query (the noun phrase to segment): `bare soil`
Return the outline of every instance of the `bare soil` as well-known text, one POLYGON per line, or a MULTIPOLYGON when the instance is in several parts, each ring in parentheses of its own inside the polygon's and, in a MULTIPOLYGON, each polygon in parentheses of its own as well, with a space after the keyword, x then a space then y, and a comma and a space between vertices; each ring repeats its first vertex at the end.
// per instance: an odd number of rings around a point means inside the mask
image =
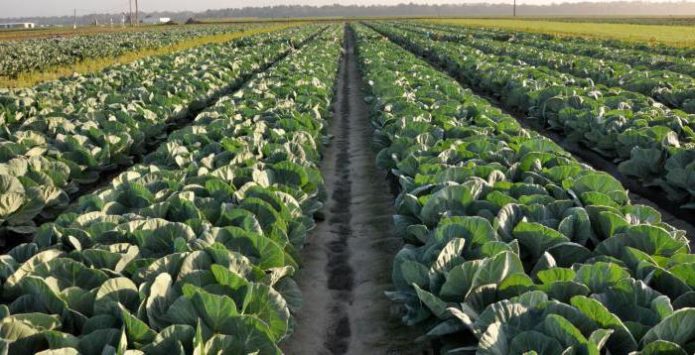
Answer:
POLYGON ((346 26, 345 47, 338 77, 334 112, 329 133, 335 138, 325 152, 321 168, 329 195, 325 208, 325 220, 318 223, 302 253, 303 267, 298 274, 297 281, 303 293, 304 306, 296 316, 295 332, 282 347, 286 354, 424 354, 425 344, 415 344, 415 330, 401 325, 397 308, 384 296, 384 292, 391 289, 391 272, 393 256, 401 248, 401 239, 393 234, 393 195, 390 191, 385 172, 379 171, 375 164, 375 153, 371 146, 372 132, 368 109, 361 94, 362 79, 358 69, 354 51, 354 38, 350 29, 346 26))

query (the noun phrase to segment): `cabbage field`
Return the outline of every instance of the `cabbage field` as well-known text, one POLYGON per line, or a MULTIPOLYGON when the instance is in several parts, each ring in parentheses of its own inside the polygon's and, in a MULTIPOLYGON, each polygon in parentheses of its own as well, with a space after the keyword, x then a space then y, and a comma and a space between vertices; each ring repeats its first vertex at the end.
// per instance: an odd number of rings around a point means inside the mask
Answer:
POLYGON ((190 27, 177 27, 126 32, 99 33, 88 35, 60 36, 32 39, 0 41, 0 77, 15 78, 23 73, 43 70, 56 66, 74 64, 86 59, 93 58, 114 57, 125 53, 139 50, 163 47, 194 38, 242 31, 256 26, 250 25, 209 25, 190 27))
MULTIPOLYGON (((468 85, 496 97, 507 107, 542 124, 544 128, 558 132, 568 140, 582 144, 609 160, 619 163, 618 170, 624 175, 637 180, 641 185, 659 187, 671 202, 685 209, 695 209, 695 149, 695 117, 690 105, 695 104, 695 80, 688 74, 659 69, 644 68, 634 69, 629 65, 577 54, 566 54, 543 49, 543 42, 536 41, 536 47, 521 45, 499 45, 505 41, 485 39, 485 34, 461 41, 466 35, 450 35, 426 29, 407 29, 400 27, 378 28, 396 41, 418 53, 429 57, 468 85), (442 40, 432 40, 431 36, 442 40)), ((651 55, 652 63, 659 63, 660 54, 651 55)))
MULTIPOLYGON (((695 203, 695 54, 687 49, 496 30, 408 21, 303 24, 146 58, 25 88, 0 89, 0 354, 530 354, 695 354, 695 256, 691 252, 695 203)), ((57 52, 73 45, 55 42, 57 52)))

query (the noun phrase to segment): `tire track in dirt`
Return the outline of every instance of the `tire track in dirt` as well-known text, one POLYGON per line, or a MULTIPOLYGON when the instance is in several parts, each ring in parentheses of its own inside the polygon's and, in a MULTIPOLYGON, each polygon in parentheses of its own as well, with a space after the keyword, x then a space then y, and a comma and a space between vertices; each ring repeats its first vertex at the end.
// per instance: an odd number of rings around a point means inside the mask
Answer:
POLYGON ((354 36, 350 28, 346 26, 344 50, 337 81, 333 118, 328 132, 335 138, 325 152, 321 167, 330 198, 325 205, 325 221, 318 223, 302 253, 303 266, 296 279, 303 294, 304 306, 296 316, 295 332, 282 347, 287 354, 324 354, 331 355, 354 354, 423 354, 422 349, 413 342, 416 337, 414 331, 401 325, 398 313, 383 293, 391 288, 391 272, 393 257, 401 246, 401 240, 393 234, 393 196, 382 171, 377 169, 371 142, 373 134, 368 109, 361 94, 362 79, 355 59, 354 36))

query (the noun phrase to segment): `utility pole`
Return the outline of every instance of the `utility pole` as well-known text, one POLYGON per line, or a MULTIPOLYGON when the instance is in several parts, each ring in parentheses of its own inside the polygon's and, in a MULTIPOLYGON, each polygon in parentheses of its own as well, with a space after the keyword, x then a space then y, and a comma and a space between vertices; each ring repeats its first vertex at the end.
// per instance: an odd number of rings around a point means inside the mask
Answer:
POLYGON ((131 27, 134 25, 133 20, 132 2, 132 0, 129 0, 129 13, 128 17, 131 27))
POLYGON ((514 0, 513 9, 513 17, 516 17, 516 0, 514 0))
POLYGON ((133 0, 128 0, 128 5, 130 8, 130 10, 128 10, 128 21, 130 21, 130 27, 131 27, 135 26, 135 22, 133 19, 133 0))
POLYGON ((74 21, 73 25, 73 29, 76 29, 77 27, 77 22, 76 11, 76 7, 74 10, 74 15, 73 17, 74 21))
POLYGON ((135 0, 135 18, 136 26, 139 26, 139 13, 138 0, 135 0))

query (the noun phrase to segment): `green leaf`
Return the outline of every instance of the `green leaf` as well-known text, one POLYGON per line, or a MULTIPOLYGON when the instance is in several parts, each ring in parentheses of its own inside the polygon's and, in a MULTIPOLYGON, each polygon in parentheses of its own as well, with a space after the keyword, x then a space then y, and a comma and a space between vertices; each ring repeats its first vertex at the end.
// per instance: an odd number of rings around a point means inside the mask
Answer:
POLYGON ((238 352, 244 354, 250 354, 254 353, 265 354, 282 354, 276 344, 276 340, 269 335, 267 325, 255 317, 248 315, 236 315, 227 319, 220 333, 231 336, 226 339, 230 341, 228 349, 233 349, 238 352))
POLYGON ((540 271, 536 276, 542 283, 550 283, 558 281, 572 281, 575 277, 576 274, 574 270, 567 268, 560 268, 557 267, 549 269, 540 271))
POLYGON ((663 340, 657 340, 644 346, 639 355, 687 355, 687 352, 681 348, 678 344, 663 340))
POLYGON ((123 277, 110 279, 103 283, 97 292, 94 303, 94 314, 120 314, 119 304, 125 307, 132 312, 137 310, 140 301, 137 287, 130 279, 123 277))
POLYGON ((628 228, 624 233, 620 233, 600 243, 596 248, 596 252, 602 254, 620 258, 625 248, 630 247, 644 252, 653 256, 660 256, 669 257, 678 253, 682 253, 687 251, 687 244, 683 241, 674 239, 667 231, 659 227, 648 225, 636 225, 628 228))
POLYGON ((52 315, 41 313, 24 313, 22 314, 15 314, 10 316, 4 319, 11 318, 15 320, 20 321, 27 324, 36 329, 41 330, 54 330, 59 329, 61 324, 60 317, 56 315, 52 315))
POLYGON ((421 287, 427 287, 429 284, 429 272, 428 268, 424 265, 416 261, 407 260, 402 262, 400 267, 404 280, 409 284, 415 284, 421 287))
POLYGON ((415 284, 412 284, 415 290, 419 299, 435 316, 441 319, 447 318, 448 314, 447 308, 450 306, 445 302, 431 293, 427 291, 422 289, 415 284))
POLYGON ((497 322, 490 325, 480 338, 479 340, 478 347, 476 354, 481 355, 508 355, 510 352, 510 345, 507 338, 508 336, 505 331, 502 323, 497 322))
POLYGON ((196 355, 204 355, 206 354, 205 341, 203 335, 203 333, 200 319, 199 318, 196 327, 195 335, 193 343, 194 350, 193 354, 196 355))
POLYGON ((462 301, 470 289, 474 278, 480 268, 483 264, 483 260, 471 260, 473 261, 468 261, 451 269, 446 276, 446 280, 440 290, 440 297, 446 300, 453 301, 462 301))
POLYGON ((615 264, 602 262, 598 262, 594 264, 584 264, 577 270, 575 280, 588 286, 593 293, 600 293, 624 279, 630 278, 629 272, 615 264))
POLYGON ((70 287, 76 286, 85 289, 91 289, 96 288, 103 284, 108 278, 107 274, 97 269, 90 268, 72 259, 64 258, 57 258, 37 266, 34 271, 33 275, 40 277, 51 277, 61 290, 70 287))
POLYGON ((598 214, 598 221, 603 239, 607 238, 612 237, 617 234, 625 231, 630 225, 628 221, 622 216, 617 213, 609 211, 603 211, 598 214))
POLYGON ((695 263, 681 263, 683 264, 678 264, 668 269, 669 272, 683 281, 691 288, 695 288, 695 263))
POLYGON ((649 330, 641 340, 642 344, 648 344, 660 340, 665 340, 683 346, 692 342, 695 338, 695 309, 691 308, 684 308, 676 311, 664 319, 649 330))
POLYGON ((542 271, 545 270, 556 267, 557 265, 556 261, 550 253, 544 252, 538 260, 529 274, 533 277, 537 277, 537 274, 542 271))
POLYGON ((611 329, 597 329, 591 333, 588 339, 589 342, 595 345, 598 350, 604 347, 610 337, 615 331, 611 329))
POLYGON ((122 308, 121 311, 121 318, 125 327, 126 333, 127 338, 129 342, 134 343, 143 344, 147 344, 153 341, 156 335, 156 333, 144 322, 137 318, 131 314, 126 310, 122 308))
POLYGON ((551 314, 546 317, 543 323, 543 329, 545 330, 545 334, 548 334, 559 341, 564 348, 572 347, 586 344, 588 341, 582 334, 580 330, 575 327, 565 318, 559 315, 551 314))
POLYGON ((50 312, 56 314, 62 314, 66 308, 67 304, 57 293, 44 279, 32 276, 25 276, 20 283, 20 288, 24 294, 34 296, 35 302, 30 306, 35 307, 43 307, 50 312))
POLYGON ((23 277, 32 273, 36 267, 45 263, 51 260, 62 256, 63 252, 59 250, 49 249, 35 255, 21 265, 6 281, 4 285, 5 289, 13 294, 15 290, 13 288, 20 282, 23 277))
POLYGON ((592 257, 593 253, 585 247, 575 243, 567 242, 557 244, 547 250, 548 253, 552 255, 558 266, 565 267, 570 267, 576 263, 581 263, 592 257))
POLYGON ((221 354, 232 349, 244 354, 281 354, 281 350, 271 344, 265 343, 262 338, 252 338, 240 339, 239 337, 230 335, 216 334, 205 343, 205 354, 221 354))
POLYGON ((453 186, 446 186, 441 189, 430 196, 424 204, 422 208, 420 217, 425 225, 430 226, 435 226, 444 213, 455 216, 466 216, 466 207, 474 200, 477 193, 471 187, 463 185, 455 185, 453 186))
POLYGON ((122 333, 119 329, 108 328, 106 329, 99 329, 81 337, 79 343, 79 349, 82 354, 101 354, 105 347, 110 346, 115 348, 118 344, 122 333))
POLYGON ((523 248, 523 250, 531 255, 534 260, 537 260, 546 251, 550 248, 558 244, 565 242, 569 242, 569 239, 561 233, 538 223, 521 222, 514 228, 513 233, 514 237, 518 239, 523 248))
POLYGON ((524 272, 523 265, 519 259, 518 255, 512 252, 503 252, 492 258, 484 259, 482 265, 477 270, 471 283, 471 288, 476 288, 476 287, 488 284, 498 284, 506 277, 511 274, 524 272))
POLYGON ((277 341, 281 340, 288 334, 290 325, 290 311, 284 298, 275 290, 271 287, 260 283, 253 283, 247 290, 241 310, 241 313, 248 315, 254 315, 268 326, 269 334, 277 341))
POLYGON ((619 181, 607 173, 603 172, 590 172, 592 173, 587 173, 574 180, 571 184, 571 188, 577 195, 581 195, 587 192, 598 192, 609 196, 613 200, 619 204, 624 205, 628 200, 627 193, 619 181))
POLYGON ((227 249, 239 252, 255 261, 258 266, 264 269, 268 269, 274 267, 282 267, 289 263, 294 264, 294 262, 287 257, 281 245, 271 239, 264 236, 248 232, 238 227, 225 227, 227 228, 214 229, 210 236, 214 238, 211 242, 215 242, 223 244, 227 249))
POLYGON ((238 314, 237 306, 232 299, 226 296, 215 295, 189 284, 183 285, 183 292, 186 297, 191 300, 194 307, 198 315, 209 329, 215 332, 220 332, 226 327, 226 323, 230 317, 238 314))
POLYGON ((442 249, 434 262, 430 268, 430 272, 435 273, 443 273, 449 270, 453 266, 463 261, 460 256, 463 251, 465 244, 465 239, 459 238, 448 241, 447 244, 442 249))
POLYGON ((505 298, 508 298, 520 295, 530 290, 535 289, 535 285, 533 281, 529 276, 524 273, 514 273, 509 275, 499 284, 498 289, 501 296, 505 298))
POLYGON ((145 310, 148 322, 150 326, 156 329, 162 329, 168 324, 166 321, 166 313, 175 300, 174 293, 172 289, 172 285, 173 281, 171 277, 168 273, 164 272, 157 276, 149 288, 149 294, 145 303, 145 310))
POLYGON ((227 287, 232 290, 237 290, 241 288, 249 285, 249 281, 240 275, 222 266, 218 265, 211 265, 210 269, 215 279, 218 283, 227 287))
POLYGON ((514 237, 512 233, 515 227, 524 217, 523 212, 520 205, 514 204, 507 204, 500 210, 497 216, 494 221, 494 227, 503 238, 507 242, 511 241, 514 237))
POLYGON ((191 325, 177 324, 163 329, 155 338, 153 342, 142 348, 143 352, 147 354, 175 355, 182 355, 188 353, 190 353, 195 333, 195 329, 191 325), (184 344, 188 351, 184 350, 184 344))
POLYGON ((596 300, 585 296, 576 296, 571 299, 571 304, 594 321, 599 327, 613 330, 616 332, 608 339, 607 348, 612 352, 619 353, 633 351, 637 350, 637 343, 628 329, 618 317, 613 314, 604 306, 596 300))
POLYGON ((583 284, 577 282, 571 281, 556 281, 551 283, 542 285, 537 288, 547 293, 550 298, 558 300, 562 302, 568 302, 573 297, 579 295, 589 295, 591 292, 589 288, 583 284))
POLYGON ((484 218, 475 216, 453 216, 455 217, 442 218, 436 228, 434 235, 435 240, 441 243, 445 243, 451 240, 458 239, 464 239, 466 248, 470 249, 480 247, 489 242, 498 240, 497 236, 492 226, 488 220, 484 218))
POLYGON ((524 354, 531 353, 541 355, 561 354, 563 349, 560 343, 556 339, 537 331, 531 330, 522 332, 515 336, 511 341, 509 349, 509 354, 524 354))
POLYGON ((530 308, 523 304, 506 300, 500 301, 490 305, 481 313, 475 321, 475 328, 484 333, 490 325, 495 323, 508 324, 512 324, 516 319, 521 317, 530 311, 530 308))

